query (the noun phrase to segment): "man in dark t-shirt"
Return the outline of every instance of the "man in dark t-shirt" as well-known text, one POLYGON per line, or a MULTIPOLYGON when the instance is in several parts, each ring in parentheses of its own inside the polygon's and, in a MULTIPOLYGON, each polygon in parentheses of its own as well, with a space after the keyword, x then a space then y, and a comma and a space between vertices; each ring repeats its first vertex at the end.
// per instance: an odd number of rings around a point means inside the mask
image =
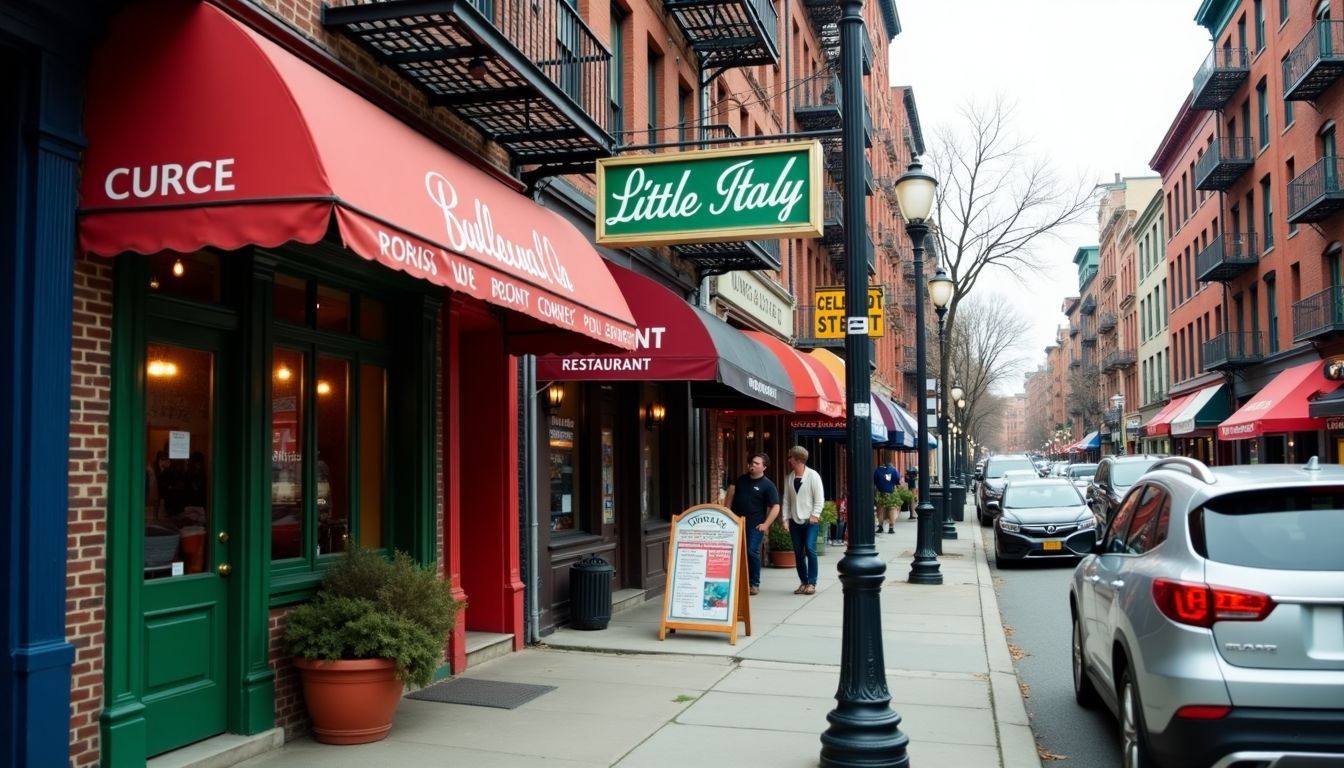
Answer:
POLYGON ((759 593, 761 561, 761 546, 765 533, 778 515, 780 510, 780 494, 773 482, 764 475, 770 460, 764 452, 751 455, 746 473, 737 478, 727 489, 725 504, 737 515, 745 519, 746 531, 750 594, 759 593))
MULTIPOLYGON (((888 461, 876 469, 873 476, 875 488, 878 493, 893 493, 901 481, 901 473, 888 461)), ((875 505, 876 515, 876 532, 881 534, 883 521, 886 520, 889 533, 894 533, 894 523, 898 516, 898 510, 893 506, 886 506, 879 502, 875 505)))

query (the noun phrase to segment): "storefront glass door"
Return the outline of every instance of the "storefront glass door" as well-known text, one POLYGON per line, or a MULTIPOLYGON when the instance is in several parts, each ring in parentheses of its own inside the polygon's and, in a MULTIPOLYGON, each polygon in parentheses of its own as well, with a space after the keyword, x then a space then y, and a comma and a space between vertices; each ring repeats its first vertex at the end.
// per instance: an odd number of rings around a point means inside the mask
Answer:
POLYGON ((149 342, 145 350, 144 462, 143 591, 142 697, 147 725, 147 754, 153 755, 226 731, 226 628, 230 617, 224 584, 231 571, 226 520, 232 499, 226 452, 219 425, 226 422, 220 382, 225 380, 221 340, 215 333, 202 331, 149 342))

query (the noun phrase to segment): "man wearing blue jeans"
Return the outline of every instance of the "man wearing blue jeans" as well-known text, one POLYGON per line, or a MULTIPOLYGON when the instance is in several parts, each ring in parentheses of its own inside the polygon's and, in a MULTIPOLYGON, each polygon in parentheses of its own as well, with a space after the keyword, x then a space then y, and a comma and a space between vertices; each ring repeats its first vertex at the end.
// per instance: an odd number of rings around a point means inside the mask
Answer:
POLYGON ((794 446, 787 452, 787 461, 791 471, 785 475, 783 496, 783 524, 792 537, 796 566, 800 581, 800 585, 793 594, 815 594, 818 575, 818 563, 815 544, 819 525, 819 520, 824 504, 824 490, 820 475, 814 470, 806 466, 808 451, 801 446, 794 446))
POLYGON ((778 489, 765 474, 770 459, 765 453, 755 453, 750 458, 746 473, 742 475, 728 487, 724 503, 737 515, 745 520, 747 535, 747 547, 750 594, 758 594, 759 590, 761 567, 761 546, 765 533, 780 511, 780 497, 778 489))

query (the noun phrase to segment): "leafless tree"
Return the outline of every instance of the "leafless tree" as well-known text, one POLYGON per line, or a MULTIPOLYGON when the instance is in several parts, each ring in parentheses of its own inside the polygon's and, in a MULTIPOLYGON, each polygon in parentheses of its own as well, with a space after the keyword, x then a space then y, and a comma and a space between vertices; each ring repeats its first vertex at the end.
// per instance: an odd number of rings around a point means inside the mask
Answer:
POLYGON ((1089 432, 1089 426, 1101 423, 1105 407, 1100 397, 1100 388, 1101 374, 1094 365, 1084 365, 1078 368, 1070 370, 1068 378, 1068 393, 1066 397, 1066 407, 1070 416, 1081 421, 1083 433, 1089 432))
MULTIPOLYGON (((929 160, 931 173, 939 180, 935 204, 935 224, 930 233, 930 251, 937 254, 957 289, 946 311, 947 328, 958 328, 961 307, 986 274, 1012 274, 1020 278, 1039 273, 1044 265, 1038 247, 1055 241, 1058 228, 1080 221, 1094 209, 1095 181, 1080 179, 1067 181, 1042 154, 1034 154, 1030 142, 1017 135, 1012 126, 1013 107, 1001 96, 989 102, 968 101, 960 111, 960 118, 952 125, 939 127, 929 160)), ((948 377, 947 367, 939 367, 941 381, 948 377)))
POLYGON ((945 358, 940 361, 940 369, 956 371, 948 376, 949 386, 956 382, 962 386, 967 405, 963 414, 959 414, 969 433, 982 442, 990 442, 990 435, 999 435, 1005 407, 1002 400, 991 393, 1000 384, 1020 377, 1027 359, 1023 353, 1031 323, 1015 306, 992 297, 969 297, 964 300, 960 321, 947 337, 945 358))

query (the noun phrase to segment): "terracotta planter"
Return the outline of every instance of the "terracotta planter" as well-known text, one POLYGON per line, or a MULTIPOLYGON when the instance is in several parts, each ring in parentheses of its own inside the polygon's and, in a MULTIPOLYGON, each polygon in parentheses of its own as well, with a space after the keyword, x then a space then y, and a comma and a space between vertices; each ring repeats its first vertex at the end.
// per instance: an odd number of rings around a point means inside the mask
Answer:
POLYGON ((312 725, 313 736, 318 742, 341 745, 369 743, 383 739, 390 730, 393 717, 402 693, 403 685, 397 677, 394 662, 384 659, 326 661, 294 658, 294 666, 300 670, 305 701, 312 725))
POLYGON ((770 563, 772 567, 787 568, 792 568, 796 567, 796 559, 793 551, 776 551, 772 550, 770 553, 770 563))

